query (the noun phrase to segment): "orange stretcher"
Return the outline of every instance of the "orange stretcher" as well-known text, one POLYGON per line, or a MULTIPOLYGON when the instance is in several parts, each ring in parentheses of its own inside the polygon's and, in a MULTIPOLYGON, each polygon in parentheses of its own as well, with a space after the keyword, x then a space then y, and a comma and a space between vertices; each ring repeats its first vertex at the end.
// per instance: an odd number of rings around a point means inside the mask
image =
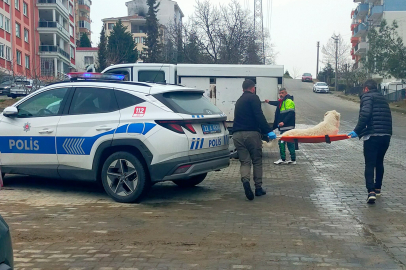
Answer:
POLYGON ((290 142, 295 143, 295 147, 297 151, 298 149, 298 143, 322 143, 324 142, 329 144, 334 141, 336 141, 345 140, 351 138, 347 135, 341 134, 342 135, 338 135, 312 136, 284 136, 280 137, 280 140, 286 142, 290 142))

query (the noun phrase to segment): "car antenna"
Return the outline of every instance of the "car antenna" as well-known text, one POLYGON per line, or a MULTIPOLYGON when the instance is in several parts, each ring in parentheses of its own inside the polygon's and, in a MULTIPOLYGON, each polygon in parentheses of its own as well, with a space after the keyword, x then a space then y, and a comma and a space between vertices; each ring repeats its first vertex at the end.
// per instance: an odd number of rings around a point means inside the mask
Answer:
MULTIPOLYGON (((162 64, 159 70, 156 74, 154 80, 151 82, 156 83, 158 82, 155 81, 159 73, 162 69, 165 63, 162 63, 162 64)), ((166 85, 166 80, 164 82, 166 85)))

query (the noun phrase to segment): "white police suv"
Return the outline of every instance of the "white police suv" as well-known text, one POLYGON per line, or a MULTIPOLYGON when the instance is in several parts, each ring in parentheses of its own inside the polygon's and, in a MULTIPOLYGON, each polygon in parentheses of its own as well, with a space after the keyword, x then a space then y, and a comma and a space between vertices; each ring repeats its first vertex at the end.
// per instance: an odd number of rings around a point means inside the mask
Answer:
POLYGON ((71 74, 73 80, 48 86, 33 93, 4 110, 0 117, 0 160, 2 173, 21 174, 41 177, 101 181, 106 192, 117 202, 133 202, 139 200, 154 182, 171 181, 182 187, 195 186, 204 180, 208 172, 222 169, 229 165, 229 134, 225 126, 226 117, 219 109, 203 96, 204 91, 173 85, 165 85, 145 83, 125 82, 111 79, 123 79, 122 75, 71 74))

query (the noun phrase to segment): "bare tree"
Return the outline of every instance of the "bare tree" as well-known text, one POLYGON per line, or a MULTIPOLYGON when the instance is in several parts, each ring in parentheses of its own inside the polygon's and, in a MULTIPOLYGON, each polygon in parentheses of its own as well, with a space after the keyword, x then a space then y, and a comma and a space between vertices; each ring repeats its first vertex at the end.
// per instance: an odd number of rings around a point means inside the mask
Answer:
MULTIPOLYGON (((338 48, 337 52, 338 66, 340 70, 344 65, 348 63, 350 56, 350 52, 351 48, 350 44, 346 42, 340 34, 338 36, 338 48)), ((322 52, 323 56, 322 61, 325 64, 330 63, 334 63, 335 65, 336 53, 336 44, 334 40, 335 39, 330 38, 327 42, 322 48, 322 52)))
POLYGON ((299 68, 295 66, 294 68, 293 66, 293 71, 291 77, 292 75, 293 79, 298 79, 300 76, 300 72, 299 68))

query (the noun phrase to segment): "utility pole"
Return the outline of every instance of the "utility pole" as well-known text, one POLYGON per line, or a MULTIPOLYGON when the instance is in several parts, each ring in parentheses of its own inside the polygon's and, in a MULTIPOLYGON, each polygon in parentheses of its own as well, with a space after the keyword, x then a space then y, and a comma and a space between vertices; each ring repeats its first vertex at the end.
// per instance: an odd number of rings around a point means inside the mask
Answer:
POLYGON ((257 30, 260 30, 260 34, 262 41, 262 53, 264 64, 266 63, 265 54, 265 40, 264 31, 263 12, 263 1, 261 0, 254 0, 254 30, 255 34, 258 34, 259 31, 257 30))
POLYGON ((335 60, 335 91, 338 91, 338 82, 337 78, 338 74, 338 49, 339 35, 335 35, 332 37, 331 38, 335 40, 336 47, 335 60))
POLYGON ((317 66, 316 75, 316 79, 318 78, 319 68, 319 55, 320 43, 318 40, 317 45, 317 66))

